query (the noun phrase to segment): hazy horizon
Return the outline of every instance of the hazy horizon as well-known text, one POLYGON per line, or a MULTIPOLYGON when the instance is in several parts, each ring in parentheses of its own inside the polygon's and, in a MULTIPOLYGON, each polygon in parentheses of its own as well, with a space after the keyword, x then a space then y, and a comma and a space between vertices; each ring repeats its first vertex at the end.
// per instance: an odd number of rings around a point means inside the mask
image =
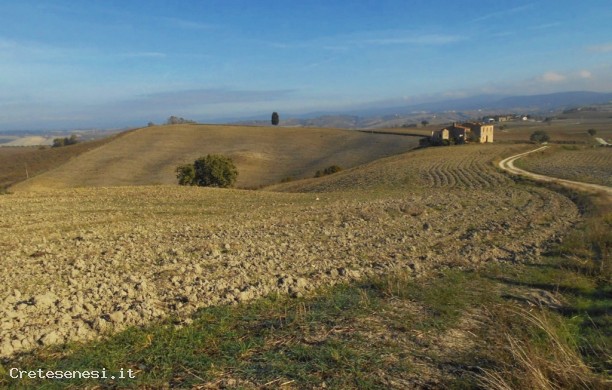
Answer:
POLYGON ((305 3, 226 1, 186 1, 176 4, 161 1, 99 2, 75 3, 61 0, 51 3, 28 0, 0 5, 5 21, 0 28, 0 68, 2 72, 0 95, 0 130, 143 126, 150 121, 161 123, 171 114, 203 122, 225 118, 243 118, 277 111, 294 115, 309 112, 343 110, 389 102, 406 105, 485 94, 526 95, 571 91, 612 92, 612 37, 610 23, 612 8, 604 1, 589 1, 588 6, 569 1, 485 2, 416 1, 346 2, 313 1, 305 3))

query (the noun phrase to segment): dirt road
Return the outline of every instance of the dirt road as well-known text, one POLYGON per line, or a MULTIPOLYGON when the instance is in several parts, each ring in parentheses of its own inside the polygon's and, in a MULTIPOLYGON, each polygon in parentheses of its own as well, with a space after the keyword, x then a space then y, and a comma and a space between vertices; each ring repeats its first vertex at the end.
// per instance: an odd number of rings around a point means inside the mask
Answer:
POLYGON ((514 162, 525 155, 546 149, 549 146, 543 146, 531 151, 522 153, 506 158, 499 162, 499 167, 504 170, 513 174, 525 176, 539 181, 557 183, 569 188, 589 192, 603 192, 609 200, 612 200, 612 188, 606 186, 573 181, 537 174, 515 167, 514 162))

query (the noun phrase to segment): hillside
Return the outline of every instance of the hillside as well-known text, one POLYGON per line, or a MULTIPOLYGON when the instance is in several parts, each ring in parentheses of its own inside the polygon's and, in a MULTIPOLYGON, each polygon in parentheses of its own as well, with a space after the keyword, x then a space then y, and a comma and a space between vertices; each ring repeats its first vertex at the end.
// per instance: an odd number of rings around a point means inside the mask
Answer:
POLYGON ((58 148, 54 148, 34 146, 27 147, 23 146, 16 146, 12 147, 6 146, 0 147, 0 189, 3 189, 21 181, 26 180, 28 174, 31 177, 49 171, 86 152, 97 148, 127 133, 124 133, 92 141, 77 143, 79 144, 58 148))
POLYGON ((308 128, 310 129, 201 125, 174 125, 139 129, 117 138, 105 145, 73 159, 54 170, 12 187, 15 191, 55 188, 90 187, 136 185, 176 184, 175 169, 179 164, 192 162, 198 157, 211 153, 218 153, 230 156, 237 166, 240 173, 237 184, 238 188, 250 188, 277 183, 287 177, 297 178, 312 177, 316 171, 335 164, 347 169, 383 157, 405 152, 418 146, 419 137, 372 134, 344 130, 308 128))
MULTIPOLYGON (((325 112, 315 112, 296 115, 285 115, 281 117, 281 124, 288 126, 304 126, 370 129, 390 127, 400 127, 406 124, 419 124, 423 120, 438 124, 479 118, 485 115, 493 115, 502 113, 537 114, 544 116, 549 116, 554 112, 594 105, 604 107, 612 101, 612 93, 603 93, 582 91, 520 96, 478 95, 455 99, 410 104, 402 100, 392 101, 382 104, 365 105, 359 108, 325 112)), ((269 124, 269 118, 256 117, 249 120, 243 120, 237 123, 248 125, 264 125, 269 124)))
POLYGON ((325 177, 275 185, 265 188, 270 191, 303 193, 308 192, 321 192, 352 191, 382 189, 398 189, 413 190, 420 187, 433 188, 476 189, 480 190, 508 184, 510 180, 504 175, 492 169, 492 162, 501 155, 511 155, 524 149, 525 145, 467 145, 448 148, 428 148, 379 160, 325 177))
MULTIPOLYGON (((598 270, 604 278, 608 260, 590 259, 589 244, 608 245, 604 225, 610 216, 588 222, 586 232, 573 228, 583 221, 579 207, 560 193, 509 177, 496 169, 493 161, 532 148, 529 144, 494 144, 422 149, 380 159, 328 176, 271 186, 261 191, 170 186, 134 186, 22 192, 0 196, 0 247, 3 251, 0 267, 0 353, 5 367, 81 369, 85 367, 138 367, 137 378, 110 383, 86 378, 69 383, 72 388, 119 386, 137 388, 218 388, 221 382, 227 388, 266 388, 271 383, 295 383, 295 388, 354 388, 355 370, 372 379, 370 388, 448 388, 457 383, 473 389, 491 378, 521 384, 512 388, 533 388, 532 364, 517 366, 516 344, 529 351, 538 371, 544 370, 565 388, 579 388, 574 383, 601 384, 611 341, 593 330, 593 323, 608 335, 609 287, 580 273, 598 270), (568 324, 576 335, 566 340, 568 324)), ((309 136, 296 137, 298 130, 181 126, 138 130, 75 158, 60 168, 26 184, 80 175, 78 167, 115 174, 113 164, 132 170, 182 150, 199 149, 207 141, 221 150, 232 135, 243 149, 249 141, 255 155, 272 149, 279 160, 294 152, 306 166, 321 154, 345 150, 341 140, 355 148, 380 136, 399 142, 410 137, 320 130, 309 136), (122 148, 143 154, 143 161, 120 155, 122 148)), ((42 387, 44 379, 12 379, 0 373, 0 387, 42 387)), ((252 156, 240 164, 265 172, 252 156)))

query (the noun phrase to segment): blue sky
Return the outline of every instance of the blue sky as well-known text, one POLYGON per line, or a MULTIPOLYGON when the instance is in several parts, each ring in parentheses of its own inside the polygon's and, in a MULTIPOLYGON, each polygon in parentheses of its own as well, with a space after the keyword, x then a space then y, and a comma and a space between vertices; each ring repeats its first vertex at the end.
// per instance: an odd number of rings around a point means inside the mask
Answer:
POLYGON ((612 92, 612 4, 607 0, 564 1, 420 1, 314 1, 186 1, 14 1, 0 0, 0 129, 64 129, 84 127, 123 127, 164 121, 170 114, 201 121, 281 112, 281 116, 315 111, 336 110, 372 104, 406 104, 482 94, 531 94, 573 90, 612 92))

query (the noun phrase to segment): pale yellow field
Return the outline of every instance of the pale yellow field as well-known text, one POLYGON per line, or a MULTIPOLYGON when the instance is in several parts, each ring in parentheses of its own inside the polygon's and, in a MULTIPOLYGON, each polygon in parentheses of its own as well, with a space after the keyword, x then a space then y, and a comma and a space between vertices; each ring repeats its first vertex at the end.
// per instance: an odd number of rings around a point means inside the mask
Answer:
POLYGON ((13 187, 12 191, 41 190, 49 188, 93 187, 131 185, 176 184, 175 169, 180 164, 191 163, 197 158, 210 153, 227 154, 235 163, 239 171, 237 188, 249 188, 276 183, 287 177, 297 178, 312 177, 316 171, 334 165, 349 168, 383 157, 405 152, 418 146, 418 137, 384 135, 332 129, 195 125, 177 125, 145 128, 128 133, 97 149, 76 157, 59 168, 13 187))
POLYGON ((270 188, 303 193, 234 190, 172 186, 101 187, 23 192, 0 196, 0 251, 0 314, 0 357, 44 345, 94 338, 105 332, 143 325, 171 316, 183 319, 201 307, 248 301, 272 293, 303 295, 318 287, 407 269, 416 277, 448 267, 478 267, 486 263, 501 261, 534 261, 542 244, 566 230, 578 218, 576 206, 568 199, 547 189, 517 184, 497 171, 492 162, 501 154, 510 154, 526 146, 471 145, 448 148, 431 148, 384 159, 322 178, 270 188))
POLYGON ((494 161, 501 159, 500 156, 508 156, 531 149, 532 145, 491 144, 493 145, 465 145, 450 147, 438 147, 422 149, 372 162, 354 169, 340 172, 330 176, 271 186, 268 190, 288 192, 312 192, 357 191, 366 189, 389 188, 412 190, 419 188, 458 188, 475 190, 507 185, 512 181, 494 168, 494 161))

